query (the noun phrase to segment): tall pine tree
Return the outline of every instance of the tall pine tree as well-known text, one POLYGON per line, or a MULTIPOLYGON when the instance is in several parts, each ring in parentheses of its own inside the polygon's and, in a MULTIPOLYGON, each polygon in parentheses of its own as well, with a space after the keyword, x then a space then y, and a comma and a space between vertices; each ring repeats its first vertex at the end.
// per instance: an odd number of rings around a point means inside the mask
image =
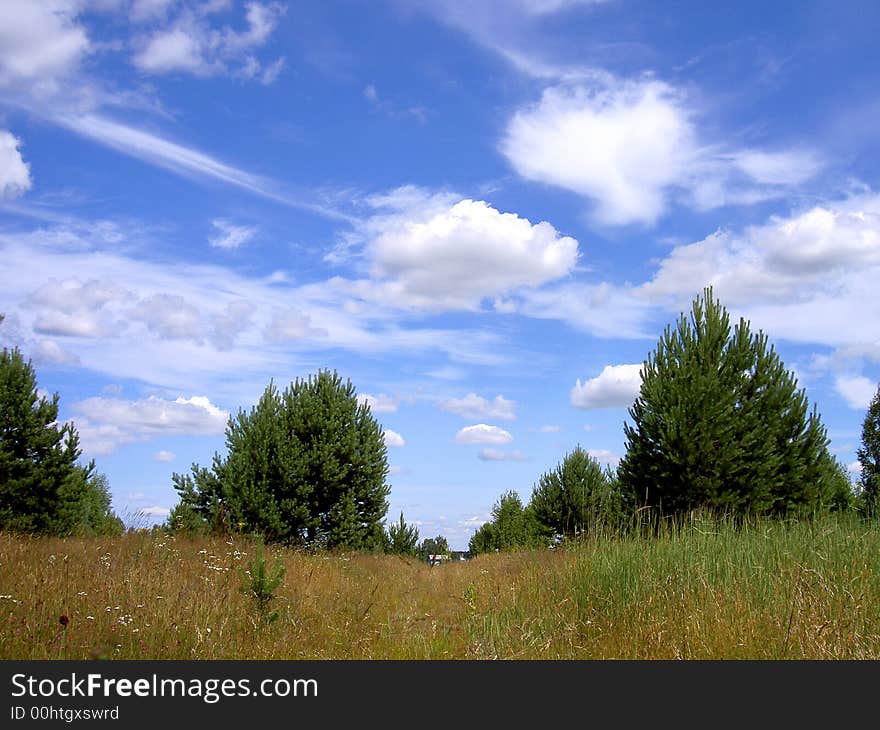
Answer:
POLYGON ((91 479, 94 465, 78 466, 77 460, 81 454, 78 434, 71 423, 58 424, 58 394, 48 398, 38 395, 36 375, 30 361, 25 361, 18 349, 9 350, 5 348, 0 353, 0 529, 47 534, 66 534, 81 530, 98 529, 104 518, 109 519, 109 496, 99 494, 102 488, 106 494, 106 481, 95 482, 91 479), (96 510, 89 507, 96 499, 101 503, 96 510))
POLYGON ((880 495, 880 385, 870 404, 863 423, 861 444, 857 451, 857 456, 861 465, 861 474, 859 480, 862 501, 866 512, 874 517, 878 511, 880 495))
POLYGON ((667 327, 656 348, 643 365, 640 394, 629 411, 633 424, 625 424, 626 453, 618 472, 621 483, 639 504, 658 507, 667 515, 703 506, 728 514, 785 514, 809 510, 839 501, 843 486, 838 466, 827 450, 828 439, 816 409, 810 411, 804 391, 798 389, 794 375, 787 371, 764 333, 751 334, 749 323, 742 319, 732 330, 726 310, 707 288, 693 303, 689 318, 682 313, 675 328, 667 327))
POLYGON ((174 474, 173 479, 181 498, 178 513, 197 513, 211 525, 262 533, 268 540, 333 548, 368 549, 384 543, 382 522, 388 509, 387 455, 383 432, 367 405, 358 403, 354 386, 334 372, 323 370, 305 380, 298 379, 281 393, 271 382, 256 405, 249 411, 242 410, 228 421, 226 432, 227 457, 215 455, 211 470, 194 465, 189 475, 174 474))

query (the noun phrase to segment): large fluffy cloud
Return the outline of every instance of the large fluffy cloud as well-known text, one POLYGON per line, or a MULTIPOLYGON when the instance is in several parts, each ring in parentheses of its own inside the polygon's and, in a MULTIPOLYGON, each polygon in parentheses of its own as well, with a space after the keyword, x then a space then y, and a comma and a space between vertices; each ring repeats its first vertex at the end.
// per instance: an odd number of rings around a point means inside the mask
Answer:
POLYGON ((779 338, 838 346, 854 346, 880 342, 880 301, 876 296, 876 282, 880 276, 880 196, 870 193, 824 203, 784 216, 777 216, 738 232, 721 230, 698 242, 674 248, 661 263, 655 276, 637 291, 647 301, 681 309, 708 284, 724 304, 751 319, 752 323, 779 338))
POLYGON ((369 260, 371 280, 353 283, 352 291, 364 297, 377 298, 395 306, 431 309, 454 309, 477 310, 485 299, 497 298, 522 287, 535 287, 566 275, 573 269, 578 257, 578 241, 562 235, 548 222, 533 223, 513 213, 502 213, 486 202, 430 193, 413 188, 405 188, 371 201, 377 213, 363 225, 362 233, 366 239, 365 254, 369 260))
POLYGON ((82 59, 90 50, 90 42, 86 32, 76 19, 81 3, 71 0, 29 0, 22 2, 0 2, 0 86, 25 86, 30 92, 49 93, 56 89, 60 80, 76 69, 82 59))
POLYGON ((675 198, 703 209, 734 203, 752 202, 779 194, 778 187, 801 183, 813 176, 822 166, 817 156, 806 149, 777 151, 725 149, 722 145, 710 145, 700 138, 695 122, 696 115, 676 88, 657 80, 622 81, 609 78, 591 85, 565 84, 547 88, 538 102, 520 109, 512 116, 501 142, 501 150, 519 174, 528 179, 565 188, 594 202, 596 216, 606 224, 654 223, 675 198))
POLYGON ((641 383, 640 371, 642 366, 638 364, 606 365, 599 375, 582 383, 579 378, 570 394, 571 404, 575 407, 585 409, 593 409, 617 407, 626 407, 632 404, 638 394, 641 383))
POLYGON ((195 396, 188 398, 179 397, 173 401, 152 396, 144 399, 133 401, 116 398, 93 397, 73 404, 74 421, 80 436, 84 452, 90 455, 103 455, 111 453, 120 446, 131 442, 144 441, 163 435, 217 435, 223 433, 230 414, 216 406, 205 396, 195 396))

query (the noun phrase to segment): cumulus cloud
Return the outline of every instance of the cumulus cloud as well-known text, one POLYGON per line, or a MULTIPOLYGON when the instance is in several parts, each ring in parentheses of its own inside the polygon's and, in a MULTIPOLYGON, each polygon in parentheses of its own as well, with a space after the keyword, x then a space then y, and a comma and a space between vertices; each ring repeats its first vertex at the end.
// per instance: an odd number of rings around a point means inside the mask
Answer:
POLYGON ((0 199, 15 197, 30 189, 32 185, 29 166, 23 159, 19 148, 21 144, 20 140, 15 137, 9 132, 5 130, 0 130, 0 199))
POLYGON ((223 434, 230 414, 212 404, 207 397, 201 396, 171 400, 151 396, 145 399, 133 401, 115 398, 93 397, 73 404, 74 421, 80 436, 84 452, 93 455, 105 455, 111 453, 124 444, 148 440, 161 435, 216 435, 223 434))
POLYGON ((34 332, 57 336, 89 338, 111 336, 119 332, 123 325, 118 320, 121 310, 131 298, 131 293, 110 281, 95 279, 84 280, 77 277, 69 277, 61 280, 51 278, 28 296, 27 302, 36 314, 34 332))
POLYGON ((704 286, 713 285, 715 296, 773 336, 797 341, 842 346, 860 346, 880 340, 880 303, 876 296, 876 281, 880 273, 880 196, 869 193, 820 204, 737 231, 721 230, 696 243, 677 246, 662 260, 654 277, 638 288, 637 295, 649 303, 685 309, 704 286))
POLYGON ((515 402, 498 395, 491 401, 474 393, 469 393, 461 398, 444 400, 438 404, 441 409, 466 418, 481 418, 507 420, 516 420, 515 402))
POLYGON ((476 456, 483 461, 521 461, 526 458, 520 451, 506 451, 498 449, 488 448, 481 448, 476 456))
POLYGON ((499 147, 517 172, 524 178, 561 187, 582 195, 594 203, 596 217, 605 224, 654 224, 674 200, 703 208, 754 202, 781 194, 777 187, 802 183, 815 175, 823 166, 818 156, 808 150, 726 150, 723 145, 710 145, 700 138, 695 121, 697 115, 680 92, 670 85, 654 79, 630 81, 605 78, 602 83, 557 85, 545 89, 539 101, 515 112, 508 125, 499 147))
POLYGON ((166 450, 161 450, 152 455, 153 460, 159 462, 171 462, 176 458, 176 454, 170 451, 166 450))
POLYGON ((283 64, 283 59, 277 59, 265 66, 253 53, 268 41, 284 12, 284 7, 277 3, 248 2, 246 6, 246 29, 236 30, 229 26, 217 27, 212 24, 210 5, 183 8, 170 25, 162 27, 150 34, 140 36, 136 41, 137 50, 132 61, 141 71, 154 74, 177 72, 204 77, 229 73, 249 79, 255 78, 265 84, 273 83, 283 64))
POLYGON ((358 397, 359 402, 364 403, 369 406, 372 413, 394 413, 398 410, 399 399, 395 397, 384 394, 373 395, 369 394, 363 394, 358 397))
POLYGON ((384 429, 384 437, 385 445, 389 448, 395 448, 405 446, 405 439, 398 433, 389 429, 384 429))
POLYGON ((225 219, 219 218, 212 221, 212 225, 216 232, 209 239, 210 244, 214 247, 229 250, 233 250, 252 240, 259 229, 255 226, 236 225, 225 219))
POLYGON ((497 426, 484 424, 483 423, 462 428, 458 431, 453 441, 458 444, 483 444, 502 445, 512 441, 513 437, 509 432, 497 426))
POLYGON ((0 2, 0 87, 24 87, 38 95, 55 92, 61 80, 76 70, 82 60, 91 51, 91 45, 84 27, 78 23, 76 17, 81 5, 77 0, 43 0, 39 2, 0 2))
POLYGON ((431 194, 417 188, 407 187, 396 190, 385 196, 374 196, 369 202, 376 212, 361 227, 360 235, 366 240, 365 255, 369 262, 371 279, 351 283, 352 292, 365 298, 381 299, 396 306, 441 310, 477 310, 485 299, 498 297, 522 287, 535 287, 570 273, 579 257, 576 239, 560 235, 548 221, 535 224, 515 214, 500 212, 486 202, 460 198, 447 194, 431 194))
POLYGON ((582 383, 579 378, 570 394, 571 405, 577 408, 588 409, 594 409, 630 406, 637 396, 641 385, 640 371, 642 364, 606 365, 599 375, 582 383))
POLYGON ((234 346, 237 336, 250 325, 252 317, 255 312, 255 307, 247 300, 235 300, 227 303, 222 312, 211 317, 211 340, 219 350, 229 350, 234 346))
POLYGON ((837 391, 844 399, 850 408, 861 410, 867 410, 873 398, 877 391, 878 384, 866 377, 862 376, 841 375, 836 378, 835 383, 835 387, 837 391))

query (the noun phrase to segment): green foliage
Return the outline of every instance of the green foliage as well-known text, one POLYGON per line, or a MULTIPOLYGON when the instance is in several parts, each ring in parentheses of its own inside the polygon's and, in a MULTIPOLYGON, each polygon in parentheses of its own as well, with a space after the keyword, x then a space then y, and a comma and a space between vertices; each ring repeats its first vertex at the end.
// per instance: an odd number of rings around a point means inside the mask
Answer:
POLYGON ((788 514, 812 511, 831 501, 839 483, 837 469, 827 449, 828 439, 815 407, 810 413, 804 391, 798 390, 795 376, 786 370, 764 333, 751 334, 748 322, 741 319, 732 332, 727 312, 707 288, 693 303, 690 320, 682 313, 675 329, 667 327, 656 348, 643 365, 640 394, 629 411, 634 425, 624 424, 627 449, 618 471, 622 486, 639 503, 660 508, 667 515, 702 507, 728 514, 788 514))
POLYGON ((541 476, 532 493, 530 504, 536 518, 547 534, 568 537, 587 532, 593 526, 616 526, 620 524, 624 511, 624 505, 613 472, 608 468, 604 468, 579 445, 571 452, 552 470, 541 476))
POLYGON ((240 575, 242 582, 242 590, 253 599, 257 616, 261 625, 268 625, 274 623, 278 618, 278 611, 270 611, 271 605, 276 599, 276 592, 282 583, 286 570, 283 564, 276 558, 271 569, 269 569, 264 555, 262 542, 257 541, 255 545, 254 554, 249 563, 247 571, 242 571, 240 575))
POLYGON ((399 521, 389 526, 388 531, 386 552, 393 554, 408 556, 417 556, 419 553, 418 545, 419 539, 419 533, 417 527, 406 524, 403 513, 401 512, 399 521))
POLYGON ((227 458, 215 454, 211 470, 194 465, 190 474, 172 476, 182 504, 195 511, 212 529, 233 529, 261 533, 267 540, 335 549, 367 550, 381 548, 385 534, 381 524, 388 509, 387 455, 383 432, 366 404, 359 404, 351 381, 343 382, 337 373, 323 370, 305 380, 298 379, 281 393, 271 382, 256 405, 249 411, 240 410, 228 423, 226 431, 227 458))
POLYGON ((472 537, 469 543, 469 551, 474 555, 490 552, 541 547, 548 545, 547 535, 531 506, 525 508, 518 494, 513 490, 503 493, 493 507, 491 520, 480 527, 472 537))
POLYGON ((880 498, 880 385, 877 390, 869 406, 863 422, 861 441, 857 454, 862 469, 859 480, 860 496, 865 512, 872 517, 878 513, 878 498, 880 498))
POLYGON ((423 540, 418 550, 419 555, 424 559, 427 559, 429 555, 440 555, 447 554, 449 550, 447 539, 443 536, 439 535, 434 538, 427 538, 423 540))
POLYGON ((83 484, 78 481, 69 482, 60 494, 58 513, 58 533, 63 534, 73 534, 81 536, 119 536, 126 530, 123 521, 111 510, 111 497, 109 489, 109 482, 105 474, 96 472, 83 484), (72 484, 75 490, 69 489, 72 484))
POLYGON ((38 395, 35 371, 29 361, 25 361, 19 351, 4 348, 0 354, 0 529, 46 534, 113 534, 121 531, 121 522, 110 510, 110 496, 105 475, 95 475, 93 461, 84 467, 76 463, 81 453, 78 434, 71 423, 58 424, 58 394, 48 399, 38 395))

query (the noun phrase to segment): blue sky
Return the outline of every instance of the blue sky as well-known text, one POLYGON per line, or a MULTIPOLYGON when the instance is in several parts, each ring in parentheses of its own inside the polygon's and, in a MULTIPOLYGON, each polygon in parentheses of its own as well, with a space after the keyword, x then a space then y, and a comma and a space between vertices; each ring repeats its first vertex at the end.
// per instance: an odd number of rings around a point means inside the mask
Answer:
POLYGON ((226 417, 253 404, 271 379, 281 385, 328 367, 351 379, 385 429, 392 469, 389 520, 402 513, 426 537, 441 535, 462 549, 502 492, 512 488, 527 500, 537 479, 579 444, 610 465, 624 453, 623 424, 638 389, 638 368, 663 330, 708 283, 731 312, 765 331, 823 416, 835 454, 854 471, 863 415, 880 377, 880 56, 876 44, 880 7, 874 2, 725 3, 550 0, 334 2, 309 3, 217 0, 0 0, 0 313, 0 345, 20 347, 36 366, 40 388, 61 395, 61 418, 75 420, 85 452, 109 478, 116 510, 134 522, 162 521, 176 499, 170 476, 223 451, 226 417))

